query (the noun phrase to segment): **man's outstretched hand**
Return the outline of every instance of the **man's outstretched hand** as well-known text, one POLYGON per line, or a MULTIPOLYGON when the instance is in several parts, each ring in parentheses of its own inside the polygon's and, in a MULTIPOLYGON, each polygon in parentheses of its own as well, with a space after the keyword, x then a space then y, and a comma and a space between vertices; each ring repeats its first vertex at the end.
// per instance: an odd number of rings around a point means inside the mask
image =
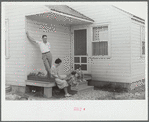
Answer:
POLYGON ((28 40, 34 43, 34 44, 38 44, 37 43, 31 36, 30 38, 29 34, 27 30, 26 33, 28 40))

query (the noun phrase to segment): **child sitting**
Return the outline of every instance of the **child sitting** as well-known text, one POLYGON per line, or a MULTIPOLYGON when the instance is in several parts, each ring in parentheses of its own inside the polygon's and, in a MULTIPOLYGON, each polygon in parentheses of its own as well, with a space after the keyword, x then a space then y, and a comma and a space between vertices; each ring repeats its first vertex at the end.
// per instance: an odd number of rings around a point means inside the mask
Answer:
POLYGON ((78 85, 77 80, 77 76, 78 76, 76 72, 77 71, 72 71, 71 74, 70 78, 66 80, 68 83, 69 84, 73 87, 77 86, 78 85))
POLYGON ((80 65, 76 71, 78 75, 78 77, 77 77, 79 81, 79 82, 83 82, 84 80, 84 75, 82 71, 81 72, 81 67, 80 65))

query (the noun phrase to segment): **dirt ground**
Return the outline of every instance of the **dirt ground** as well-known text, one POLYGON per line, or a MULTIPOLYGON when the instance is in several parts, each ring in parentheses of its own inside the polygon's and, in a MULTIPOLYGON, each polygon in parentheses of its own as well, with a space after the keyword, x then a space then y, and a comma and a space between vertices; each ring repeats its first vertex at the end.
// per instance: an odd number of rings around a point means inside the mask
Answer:
POLYGON ((110 92, 108 95, 102 98, 98 98, 99 101, 100 99, 107 100, 133 100, 133 99, 137 100, 141 99, 141 100, 145 99, 145 86, 144 85, 142 86, 136 87, 136 88, 130 91, 128 91, 125 89, 110 89, 106 90, 108 89, 103 89, 104 92, 105 90, 110 92))
POLYGON ((79 93, 71 91, 72 97, 69 97, 65 98, 64 95, 64 91, 57 91, 56 89, 54 93, 53 91, 53 97, 52 97, 48 99, 44 97, 41 93, 36 93, 22 94, 20 93, 14 94, 10 92, 8 93, 6 93, 6 100, 145 100, 145 87, 143 84, 142 86, 138 86, 138 87, 130 91, 125 90, 127 89, 115 88, 117 89, 106 87, 102 88, 94 87, 94 90, 84 91, 83 91, 79 93))

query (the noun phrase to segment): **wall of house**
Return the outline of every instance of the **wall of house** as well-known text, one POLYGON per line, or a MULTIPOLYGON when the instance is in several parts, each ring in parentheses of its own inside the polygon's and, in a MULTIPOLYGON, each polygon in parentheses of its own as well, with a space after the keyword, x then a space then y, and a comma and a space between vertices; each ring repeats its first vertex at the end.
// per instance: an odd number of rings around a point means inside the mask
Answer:
MULTIPOLYGON (((59 69, 60 69, 60 74, 65 74, 70 68, 70 34, 70 27, 60 26, 61 25, 56 25, 53 23, 45 23, 34 21, 28 18, 27 19, 27 31, 28 31, 30 36, 36 40, 38 41, 42 41, 42 35, 47 35, 47 41, 50 42, 51 47, 50 50, 51 51, 53 60, 52 59, 52 64, 54 64, 55 60, 55 59, 59 58, 62 59, 62 63, 59 69)), ((44 66, 42 59, 42 55, 39 47, 38 44, 34 44, 27 40, 26 54, 26 66, 28 67, 27 70, 27 75, 34 72, 35 73, 42 72, 45 74, 47 73, 44 66)))
POLYGON ((145 57, 142 57, 141 54, 141 47, 142 49, 141 40, 141 33, 140 26, 144 24, 142 24, 140 23, 133 20, 132 19, 131 28, 131 46, 132 44, 131 51, 132 49, 131 54, 131 63, 132 67, 131 71, 132 77, 131 81, 134 82, 139 80, 143 80, 141 79, 145 78, 145 57))
MULTIPOLYGON (((123 82, 127 83, 131 82, 131 60, 130 55, 131 57, 130 48, 131 50, 130 37, 130 19, 127 14, 111 6, 103 6, 105 5, 97 6, 98 5, 91 6, 93 5, 86 6, 88 5, 80 6, 70 5, 72 8, 89 17, 95 21, 94 24, 88 25, 84 25, 84 27, 88 27, 88 30, 90 35, 88 41, 88 48, 89 50, 88 55, 88 60, 90 71, 89 73, 92 74, 92 79, 96 81, 102 81, 119 82, 123 82), (109 58, 102 56, 94 58, 92 55, 92 27, 95 26, 101 25, 106 23, 110 23, 111 28, 110 29, 110 39, 111 53, 111 57, 109 58)), ((72 28, 78 28, 81 26, 74 26, 72 28)))
POLYGON ((5 67, 6 69, 5 74, 6 82, 7 84, 16 85, 23 85, 24 80, 25 66, 24 68, 25 62, 25 55, 24 57, 25 49, 25 36, 24 38, 25 30, 25 18, 23 14, 18 10, 22 10, 22 8, 18 6, 17 7, 13 6, 6 6, 5 11, 5 19, 8 19, 9 23, 9 27, 8 25, 9 31, 8 37, 9 53, 9 58, 5 59, 5 67))
POLYGON ((26 74, 26 70, 27 68, 25 64, 26 54, 25 49, 26 51, 25 43, 26 45, 25 24, 25 15, 35 14, 38 13, 42 13, 46 11, 47 9, 42 6, 31 6, 15 5, 15 3, 11 3, 5 6, 5 19, 8 19, 9 21, 9 33, 8 37, 9 45, 8 43, 9 51, 9 58, 5 59, 5 76, 6 82, 7 84, 25 86, 26 74))

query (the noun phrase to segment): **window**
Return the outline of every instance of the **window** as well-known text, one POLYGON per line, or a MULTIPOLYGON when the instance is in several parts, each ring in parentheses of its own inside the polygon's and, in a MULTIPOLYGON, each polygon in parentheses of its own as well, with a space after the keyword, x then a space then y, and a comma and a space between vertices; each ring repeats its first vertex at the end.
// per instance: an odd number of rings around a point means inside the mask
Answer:
POLYGON ((108 26, 100 26, 98 27, 93 27, 93 34, 92 49, 92 55, 95 56, 108 56, 108 48, 109 34, 109 30, 108 26))
POLYGON ((141 55, 145 55, 145 27, 143 26, 139 27, 141 28, 141 46, 142 44, 141 48, 142 46, 141 51, 141 55))
POLYGON ((9 51, 8 53, 9 48, 8 41, 8 19, 6 19, 5 22, 5 57, 8 58, 9 56, 9 51))

